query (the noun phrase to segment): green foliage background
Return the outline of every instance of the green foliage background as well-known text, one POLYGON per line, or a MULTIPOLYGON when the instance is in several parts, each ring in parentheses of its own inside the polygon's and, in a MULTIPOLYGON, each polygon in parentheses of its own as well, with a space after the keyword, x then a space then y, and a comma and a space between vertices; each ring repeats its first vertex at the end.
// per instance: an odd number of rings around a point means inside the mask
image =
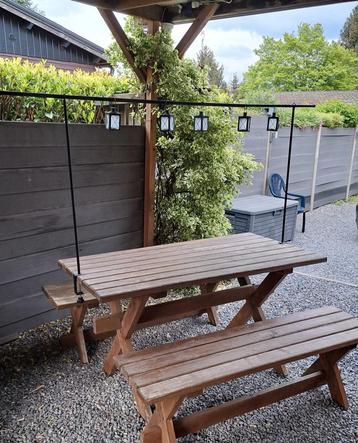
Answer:
MULTIPOLYGON (((79 70, 72 72, 59 70, 52 66, 46 66, 44 62, 35 64, 19 59, 10 59, 0 58, 0 89, 12 91, 53 93, 75 95, 106 96, 111 96, 116 93, 128 92, 130 87, 128 79, 124 76, 114 77, 104 72, 85 73, 79 70)), ((14 98, 2 96, 0 100, 0 119, 36 121, 63 121, 63 106, 61 101, 53 99, 27 98, 14 98)), ((78 100, 68 100, 68 112, 70 121, 78 123, 100 123, 103 119, 103 110, 99 107, 95 108, 94 102, 78 100)))
POLYGON ((303 91, 316 90, 349 90, 358 88, 358 58, 354 51, 346 48, 335 42, 329 42, 325 39, 322 25, 318 24, 313 25, 302 24, 298 26, 297 33, 285 33, 282 39, 277 39, 270 37, 265 37, 263 42, 255 52, 259 59, 255 64, 250 67, 244 75, 243 82, 240 88, 242 93, 259 90, 274 91, 294 91, 299 90, 303 91))
MULTIPOLYGON (((163 136, 158 130, 157 151, 157 169, 155 213, 156 217, 156 243, 165 243, 226 234, 230 227, 229 223, 224 214, 224 210, 237 192, 237 185, 250 181, 251 172, 259 167, 251 156, 242 152, 239 137, 229 111, 222 108, 203 108, 210 120, 208 133, 193 133, 193 117, 202 109, 176 106, 157 110, 158 114, 167 110, 175 115, 176 129, 170 136, 163 136)), ((158 97, 162 99, 193 101, 230 101, 228 94, 209 85, 207 69, 198 69, 196 64, 189 60, 180 60, 174 47, 170 34, 162 29, 153 36, 148 35, 140 24, 133 19, 128 19, 126 26, 137 66, 145 70, 149 66, 153 68, 153 75, 157 85, 158 97)), ((128 68, 117 45, 113 43, 107 53, 112 64, 124 63, 126 73, 128 68)))
POLYGON ((347 19, 341 31, 341 43, 347 48, 354 50, 358 56, 358 5, 352 11, 350 15, 347 19))

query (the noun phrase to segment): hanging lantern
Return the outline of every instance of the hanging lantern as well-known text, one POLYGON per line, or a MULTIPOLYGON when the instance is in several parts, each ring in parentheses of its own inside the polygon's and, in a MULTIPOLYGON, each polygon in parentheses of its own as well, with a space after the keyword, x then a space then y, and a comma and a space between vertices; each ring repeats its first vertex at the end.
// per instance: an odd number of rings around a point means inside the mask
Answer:
POLYGON ((204 132, 208 131, 209 123, 209 117, 204 115, 203 112, 200 112, 199 115, 195 116, 194 119, 194 131, 197 132, 204 132))
POLYGON ((111 130, 120 130, 121 122, 121 116, 119 112, 113 107, 112 106, 111 110, 105 113, 105 125, 106 129, 111 130))
POLYGON ((270 131, 278 131, 279 127, 279 118, 277 117, 275 111, 274 113, 273 111, 272 116, 268 117, 267 126, 267 130, 270 131))
POLYGON ((160 131, 165 133, 174 131, 175 127, 175 119, 174 115, 170 114, 167 112, 160 116, 159 121, 160 131))
POLYGON ((247 112, 244 112, 242 116, 239 116, 238 121, 238 131, 241 132, 248 132, 250 131, 251 121, 251 117, 249 116, 247 116, 247 112))

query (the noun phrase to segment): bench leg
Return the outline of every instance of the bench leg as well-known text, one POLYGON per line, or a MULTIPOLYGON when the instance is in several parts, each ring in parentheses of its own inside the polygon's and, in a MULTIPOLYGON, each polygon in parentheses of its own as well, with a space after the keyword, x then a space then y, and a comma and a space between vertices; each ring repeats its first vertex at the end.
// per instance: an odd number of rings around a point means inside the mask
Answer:
MULTIPOLYGON (((251 299, 248 299, 243 307, 230 323, 229 327, 233 326, 244 325, 251 316, 255 322, 266 320, 266 317, 261 307, 263 303, 283 279, 287 275, 280 273, 273 273, 268 275, 253 295, 251 299), (260 294, 259 291, 262 285, 263 287, 260 294)), ((251 285, 250 277, 244 276, 237 279, 240 286, 251 285)), ((280 374, 286 376, 288 371, 285 365, 279 365, 274 369, 280 374)))
POLYGON ((177 398, 165 400, 156 405, 156 408, 148 423, 145 427, 141 435, 141 443, 176 443, 176 436, 173 421, 173 417, 183 401, 184 397, 177 397, 177 398))
POLYGON ((332 400, 338 403, 343 409, 348 410, 349 405, 339 368, 337 363, 350 351, 355 348, 355 346, 351 346, 326 353, 320 355, 318 359, 305 371, 303 375, 310 374, 320 369, 325 373, 332 400))
POLYGON ((87 305, 76 305, 71 309, 72 323, 70 335, 71 333, 75 338, 76 343, 78 350, 81 362, 86 364, 88 361, 88 357, 86 347, 83 330, 83 322, 85 315, 87 311, 87 305))

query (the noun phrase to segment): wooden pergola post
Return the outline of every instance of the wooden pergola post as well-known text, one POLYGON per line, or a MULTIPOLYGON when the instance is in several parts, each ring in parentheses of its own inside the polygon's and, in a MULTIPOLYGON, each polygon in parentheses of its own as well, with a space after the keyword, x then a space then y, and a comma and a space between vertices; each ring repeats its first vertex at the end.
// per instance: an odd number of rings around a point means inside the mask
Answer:
MULTIPOLYGON (((153 105, 147 103, 146 107, 145 134, 145 166, 144 189, 144 231, 143 246, 151 246, 154 242, 154 232, 155 228, 154 223, 155 180, 156 158, 156 116, 153 112, 153 105)), ((152 100, 157 99, 155 80, 154 82, 152 69, 149 66, 146 73, 146 85, 147 87, 146 98, 152 100)), ((158 32, 160 23, 158 22, 148 21, 148 34, 153 35, 158 32)))

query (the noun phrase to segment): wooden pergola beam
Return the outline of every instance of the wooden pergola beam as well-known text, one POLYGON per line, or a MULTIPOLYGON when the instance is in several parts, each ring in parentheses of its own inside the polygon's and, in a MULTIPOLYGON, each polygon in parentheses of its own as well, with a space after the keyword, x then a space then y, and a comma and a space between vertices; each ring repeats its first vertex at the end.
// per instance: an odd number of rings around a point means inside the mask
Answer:
POLYGON ((112 11, 105 9, 98 8, 98 10, 108 27, 111 31, 116 41, 120 47, 126 59, 133 70, 137 76, 141 83, 146 83, 146 76, 144 72, 135 65, 134 55, 133 54, 129 47, 129 41, 123 29, 112 11))
POLYGON ((213 16, 219 7, 219 3, 213 3, 206 6, 202 9, 197 17, 176 47, 179 57, 182 58, 187 50, 193 42, 203 29, 208 22, 213 16))
POLYGON ((117 0, 118 8, 119 10, 124 11, 128 9, 132 9, 150 6, 154 5, 158 5, 162 3, 168 3, 168 0, 119 0, 118 2, 117 0))

